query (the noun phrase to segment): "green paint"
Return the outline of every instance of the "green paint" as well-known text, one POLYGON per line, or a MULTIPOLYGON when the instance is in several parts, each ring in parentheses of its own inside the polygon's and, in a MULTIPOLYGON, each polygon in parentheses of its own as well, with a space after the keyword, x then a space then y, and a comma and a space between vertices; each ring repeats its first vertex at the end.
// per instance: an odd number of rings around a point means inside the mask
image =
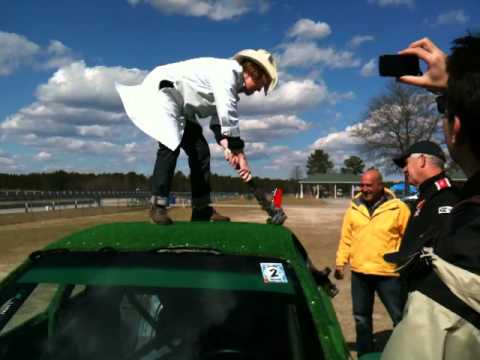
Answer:
MULTIPOLYGON (((339 360, 348 359, 348 350, 330 299, 322 289, 318 289, 295 243, 295 237, 291 231, 282 226, 248 223, 235 223, 177 222, 170 226, 159 226, 143 222, 119 223, 100 225, 75 233, 49 245, 45 250, 66 249, 73 251, 97 251, 106 247, 121 251, 147 251, 157 249, 188 249, 192 251, 200 249, 212 249, 227 255, 255 256, 279 259, 289 264, 296 275, 308 305, 317 330, 317 335, 327 359, 339 360)), ((137 285, 159 282, 168 280, 151 280, 151 273, 139 277, 136 269, 116 274, 125 281, 137 285)), ((24 274, 32 261, 28 260, 0 283, 0 291, 18 276, 24 274)), ((237 287, 261 289, 264 284, 260 285, 249 279, 235 279, 237 287)), ((178 274, 178 285, 183 281, 190 280, 198 274, 192 273, 178 274)), ((278 291, 292 293, 292 289, 284 284, 269 284, 278 291)), ((78 274, 65 274, 64 276, 81 276, 78 274)), ((208 278, 211 274, 199 274, 208 278)))
POLYGON ((245 290, 281 293, 294 294, 292 286, 288 283, 264 283, 260 271, 257 275, 195 270, 196 271, 165 270, 161 269, 132 267, 126 268, 100 268, 76 267, 57 268, 39 268, 31 270, 22 276, 18 282, 23 283, 47 283, 92 285, 115 286, 134 286, 157 287, 189 288, 204 289, 245 290))

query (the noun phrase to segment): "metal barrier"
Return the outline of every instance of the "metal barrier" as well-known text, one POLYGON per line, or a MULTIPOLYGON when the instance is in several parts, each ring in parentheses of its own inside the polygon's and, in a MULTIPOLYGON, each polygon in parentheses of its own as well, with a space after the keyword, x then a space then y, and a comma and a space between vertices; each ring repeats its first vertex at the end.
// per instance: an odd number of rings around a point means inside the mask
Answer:
MULTIPOLYGON (((0 190, 0 210, 7 212, 10 210, 21 211, 23 208, 25 212, 38 211, 53 211, 63 208, 93 207, 112 206, 143 207, 150 206, 151 193, 146 191, 114 191, 110 190, 100 191, 44 191, 22 190, 0 190)), ((191 192, 174 192, 170 199, 171 205, 187 207, 191 205, 191 192)), ((218 193, 212 193, 212 201, 216 201, 228 198, 238 197, 240 193, 220 192, 218 193)))

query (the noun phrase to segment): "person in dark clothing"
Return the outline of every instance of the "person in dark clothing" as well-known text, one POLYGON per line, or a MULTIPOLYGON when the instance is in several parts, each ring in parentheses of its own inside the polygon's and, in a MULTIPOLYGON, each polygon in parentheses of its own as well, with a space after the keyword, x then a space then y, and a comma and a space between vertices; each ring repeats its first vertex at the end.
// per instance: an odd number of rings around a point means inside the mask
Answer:
POLYGON ((445 228, 440 235, 433 237, 433 247, 423 248, 422 253, 416 260, 425 263, 425 271, 416 274, 415 291, 409 294, 403 318, 394 331, 382 355, 382 359, 477 359, 480 352, 480 143, 477 138, 480 130, 480 35, 469 35, 455 40, 452 54, 447 57, 433 42, 425 38, 413 43, 400 53, 418 56, 428 64, 428 70, 421 76, 401 76, 400 81, 442 93, 437 98, 438 111, 443 115, 443 128, 447 145, 453 160, 458 163, 469 179, 460 193, 461 201, 452 209, 445 228))
POLYGON ((439 145, 430 141, 421 141, 414 144, 403 154, 393 160, 396 165, 402 168, 409 184, 416 186, 419 190, 419 197, 413 210, 398 252, 384 255, 385 260, 399 265, 402 280, 407 292, 412 291, 409 280, 409 275, 415 272, 412 265, 408 266, 408 260, 424 246, 426 241, 432 237, 433 233, 438 233, 441 224, 445 223, 453 207, 460 199, 458 190, 454 188, 444 171, 445 156, 439 145))

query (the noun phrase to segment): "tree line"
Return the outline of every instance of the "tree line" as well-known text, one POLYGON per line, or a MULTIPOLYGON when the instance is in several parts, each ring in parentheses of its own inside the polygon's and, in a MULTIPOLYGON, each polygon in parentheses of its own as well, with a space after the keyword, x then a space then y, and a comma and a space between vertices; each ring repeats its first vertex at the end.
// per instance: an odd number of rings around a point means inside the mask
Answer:
MULTIPOLYGON (((91 173, 85 173, 67 172, 60 170, 55 172, 45 173, 15 174, 10 174, 0 173, 0 189, 9 190, 71 191, 133 191, 137 190, 148 191, 151 189, 151 178, 144 175, 133 172, 123 173, 103 173, 99 174, 91 173)), ((211 186, 213 192, 226 192, 249 193, 249 188, 239 177, 226 176, 215 174, 211 174, 211 186)), ((298 182, 294 180, 275 179, 265 178, 254 178, 259 187, 266 190, 272 190, 277 187, 281 187, 286 193, 296 193, 298 190, 298 182)), ((190 176, 183 174, 181 171, 177 171, 174 176, 172 184, 172 192, 190 192, 190 176)))

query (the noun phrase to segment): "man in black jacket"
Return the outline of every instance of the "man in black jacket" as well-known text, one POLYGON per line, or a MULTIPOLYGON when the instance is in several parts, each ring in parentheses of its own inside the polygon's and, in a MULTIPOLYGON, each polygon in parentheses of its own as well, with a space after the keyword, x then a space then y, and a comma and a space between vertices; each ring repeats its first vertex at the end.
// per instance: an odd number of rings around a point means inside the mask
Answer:
POLYGON ((419 188, 419 197, 413 210, 398 252, 388 254, 384 256, 385 260, 395 263, 401 267, 405 265, 405 270, 400 272, 407 291, 412 291, 409 275, 413 272, 412 266, 408 266, 408 260, 425 245, 432 245, 427 243, 440 229, 439 225, 445 223, 453 207, 460 199, 457 189, 452 186, 450 181, 444 172, 445 156, 439 145, 431 141, 421 141, 414 144, 403 154, 392 161, 402 169, 409 183, 419 188))

